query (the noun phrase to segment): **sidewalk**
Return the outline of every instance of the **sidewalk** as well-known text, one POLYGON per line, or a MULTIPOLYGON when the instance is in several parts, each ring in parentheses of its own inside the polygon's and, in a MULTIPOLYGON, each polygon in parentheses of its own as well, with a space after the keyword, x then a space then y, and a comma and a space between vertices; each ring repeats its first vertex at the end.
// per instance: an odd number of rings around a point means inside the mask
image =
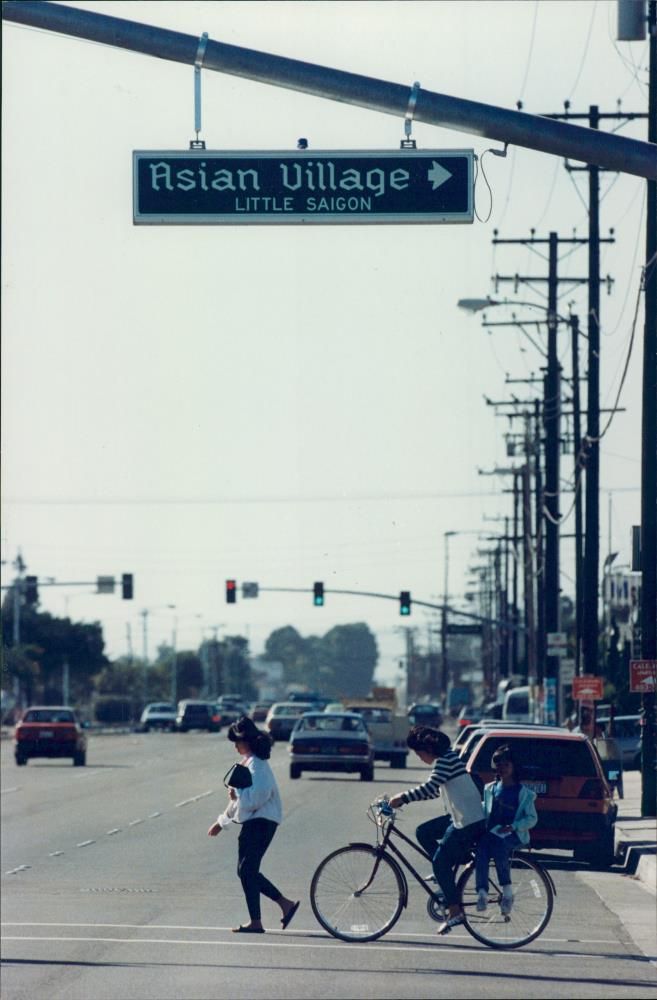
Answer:
POLYGON ((616 823, 616 841, 617 861, 623 868, 625 874, 634 877, 654 893, 657 893, 657 820, 653 818, 641 818, 641 780, 639 771, 625 771, 624 776, 624 798, 618 801, 618 815, 616 823))

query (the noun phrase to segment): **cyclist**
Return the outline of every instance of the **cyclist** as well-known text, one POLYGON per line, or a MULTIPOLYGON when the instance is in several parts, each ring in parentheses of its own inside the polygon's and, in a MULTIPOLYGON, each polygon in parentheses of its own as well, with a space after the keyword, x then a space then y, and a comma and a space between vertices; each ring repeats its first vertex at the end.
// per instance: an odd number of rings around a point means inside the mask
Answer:
POLYGON ((480 790, 467 771, 460 757, 451 748, 449 739, 446 734, 431 727, 413 726, 408 734, 407 744, 424 763, 434 765, 429 779, 416 787, 390 797, 390 806, 395 808, 411 802, 428 800, 443 795, 450 815, 436 818, 417 827, 416 836, 421 845, 432 859, 435 878, 443 893, 448 910, 447 917, 438 930, 439 935, 449 933, 453 927, 464 923, 464 913, 458 898, 454 874, 457 867, 466 860, 472 848, 486 828, 480 790))

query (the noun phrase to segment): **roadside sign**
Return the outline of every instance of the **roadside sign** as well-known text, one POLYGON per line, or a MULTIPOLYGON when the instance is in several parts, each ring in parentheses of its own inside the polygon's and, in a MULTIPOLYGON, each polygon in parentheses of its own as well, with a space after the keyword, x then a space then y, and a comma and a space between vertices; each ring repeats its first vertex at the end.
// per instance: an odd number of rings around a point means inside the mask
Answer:
POLYGON ((603 678, 592 675, 582 675, 573 678, 572 687, 572 696, 574 700, 588 700, 595 701, 602 700, 603 696, 603 678))
POLYGON ((630 691, 633 693, 655 693, 657 684, 657 660, 630 660, 630 691))
POLYGON ((135 224, 365 224, 388 223, 472 223, 474 215, 473 186, 474 150, 409 150, 305 151, 133 151, 133 219, 135 224))
POLYGON ((548 646, 545 654, 549 657, 567 657, 568 653, 566 647, 562 646, 548 646))
POLYGON ((243 582, 241 586, 243 598, 257 598, 259 591, 259 586, 258 582, 243 582))
POLYGON ((112 576, 97 576, 97 594, 106 593, 114 593, 115 587, 115 578, 112 576))
POLYGON ((563 646, 564 648, 567 644, 567 634, 564 632, 549 632, 546 636, 547 645, 551 647, 563 646))
POLYGON ((574 679, 575 675, 575 660, 572 658, 563 658, 560 663, 559 675, 561 684, 565 684, 570 685, 574 679))

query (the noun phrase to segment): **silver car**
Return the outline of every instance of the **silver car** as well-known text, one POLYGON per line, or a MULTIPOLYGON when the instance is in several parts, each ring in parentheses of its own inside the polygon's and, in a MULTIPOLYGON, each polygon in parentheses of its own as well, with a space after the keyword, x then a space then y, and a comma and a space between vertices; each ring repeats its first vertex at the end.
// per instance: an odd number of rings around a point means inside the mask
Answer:
POLYGON ((304 771, 360 773, 361 780, 372 781, 374 773, 374 747, 367 726, 359 714, 345 712, 306 712, 298 721, 290 737, 290 779, 298 779, 304 771))

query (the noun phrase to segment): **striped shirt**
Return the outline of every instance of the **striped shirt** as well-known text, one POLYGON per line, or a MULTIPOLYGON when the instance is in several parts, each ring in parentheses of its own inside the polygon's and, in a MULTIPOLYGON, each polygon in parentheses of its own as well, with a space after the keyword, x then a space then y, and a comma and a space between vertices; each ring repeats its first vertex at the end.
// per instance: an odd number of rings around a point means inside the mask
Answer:
POLYGON ((450 750, 435 761, 430 777, 426 782, 402 793, 402 798, 405 803, 432 799, 442 795, 455 827, 460 829, 484 820, 484 815, 480 792, 467 771, 460 757, 454 751, 450 750))

